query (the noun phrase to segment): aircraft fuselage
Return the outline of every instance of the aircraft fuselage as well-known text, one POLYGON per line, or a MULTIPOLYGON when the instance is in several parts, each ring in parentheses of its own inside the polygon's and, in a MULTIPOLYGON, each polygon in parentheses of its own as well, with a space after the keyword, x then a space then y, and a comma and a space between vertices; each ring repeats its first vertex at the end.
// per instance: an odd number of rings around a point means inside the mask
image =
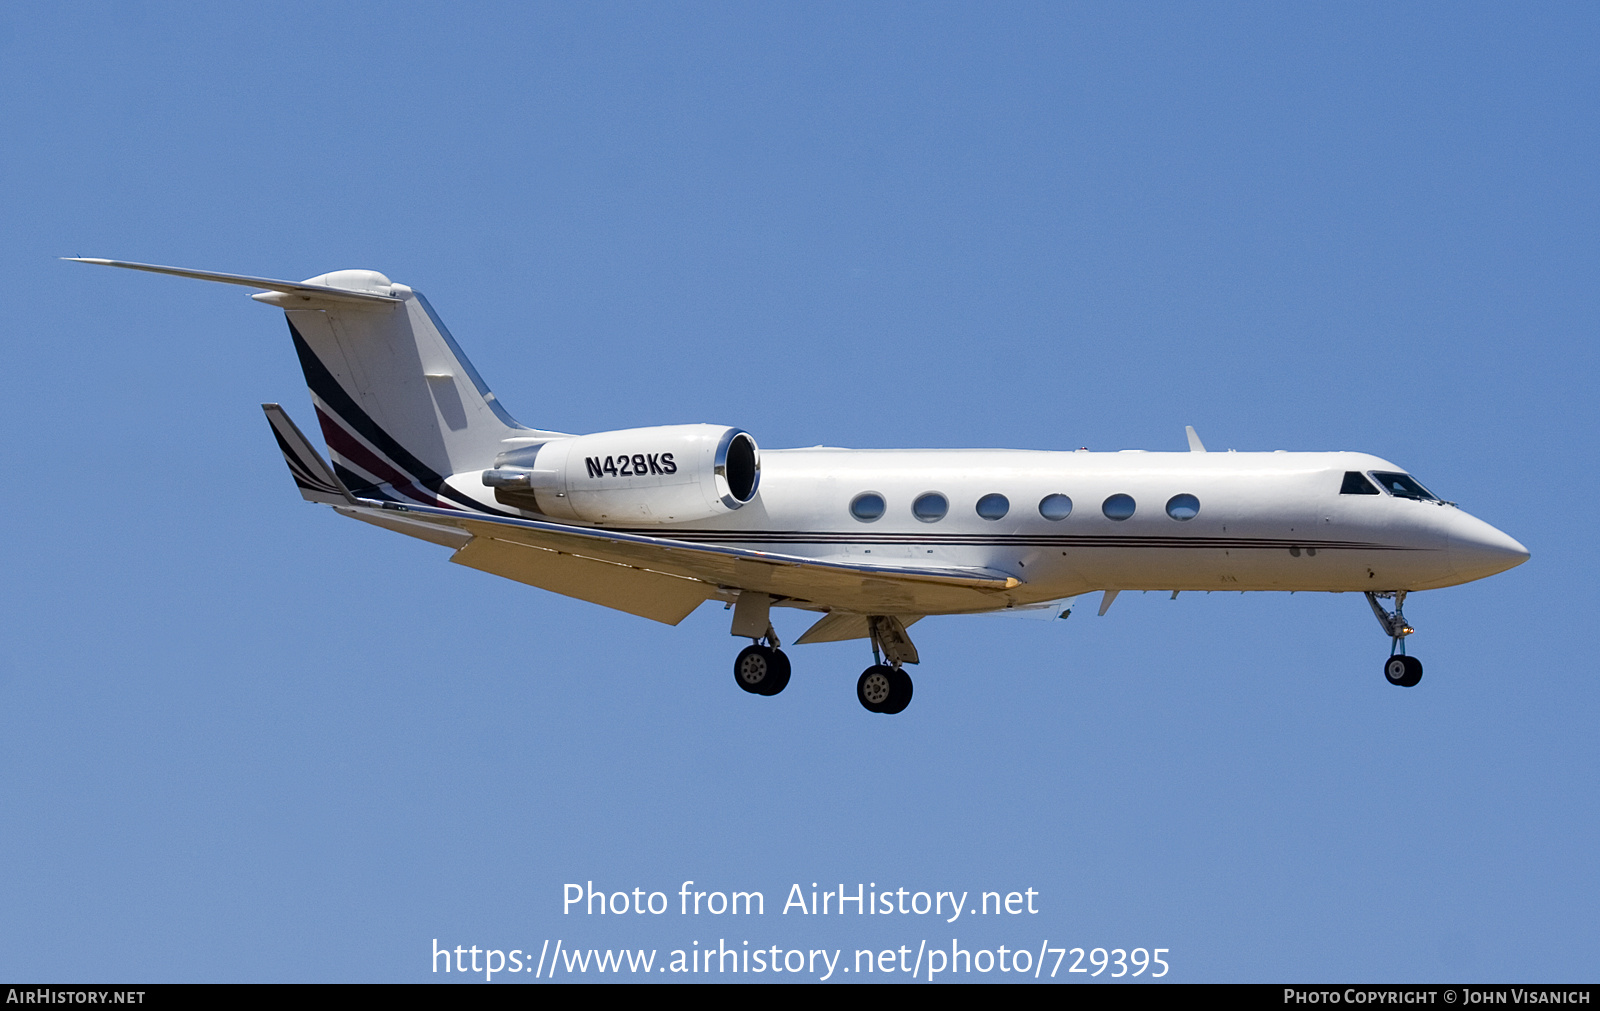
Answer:
MULTIPOLYGON (((1375 488, 1364 494, 1340 493, 1346 473, 1405 473, 1389 461, 1360 453, 945 450, 855 450, 819 448, 762 451, 760 490, 752 502, 729 515, 666 527, 603 526, 680 540, 844 561, 948 565, 988 569, 1014 576, 1023 584, 1003 596, 1011 605, 1053 600, 1095 590, 1391 591, 1427 589, 1459 584, 1507 569, 1528 557, 1521 544, 1450 503, 1399 497, 1375 488), (865 521, 852 514, 851 503, 866 493, 882 496, 882 515, 865 521), (947 502, 943 515, 918 518, 912 506, 930 492, 947 502), (1047 519, 1040 505, 1052 495, 1071 499, 1068 515, 1047 519), (986 519, 977 506, 987 496, 1004 496, 1003 508, 991 499, 986 519)), ((473 473, 452 484, 483 499, 481 483, 473 473)), ((952 612, 973 609, 953 601, 952 612)))

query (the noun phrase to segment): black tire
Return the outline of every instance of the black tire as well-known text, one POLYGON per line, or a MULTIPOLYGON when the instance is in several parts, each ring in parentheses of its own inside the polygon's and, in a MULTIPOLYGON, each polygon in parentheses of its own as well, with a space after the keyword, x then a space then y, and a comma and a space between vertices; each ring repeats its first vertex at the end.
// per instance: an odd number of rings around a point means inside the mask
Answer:
POLYGON ((913 693, 913 686, 911 677, 902 669, 894 669, 891 678, 892 686, 889 698, 880 711, 886 714, 897 714, 903 711, 910 703, 913 693))
POLYGON ((1417 658, 1404 655, 1393 655, 1385 663, 1384 671, 1386 679, 1392 684, 1402 687, 1413 687, 1420 682, 1423 672, 1422 664, 1417 658))
MULTIPOLYGON (((770 694, 774 691, 771 687, 775 680, 780 666, 772 656, 776 651, 760 645, 751 645, 742 650, 737 656, 734 665, 735 680, 741 689, 752 694, 770 694)), ((787 681, 787 659, 781 665, 784 670, 783 682, 787 681)))
POLYGON ((893 698, 894 669, 885 665, 875 665, 864 670, 858 681, 857 688, 858 701, 870 712, 878 713, 885 712, 884 705, 893 698))
POLYGON ((782 692, 789 682, 791 671, 790 661, 781 650, 770 649, 771 670, 766 682, 758 693, 767 696, 774 696, 782 692))
POLYGON ((1412 687, 1417 685, 1421 680, 1423 673, 1423 667, 1420 661, 1416 657, 1406 656, 1408 671, 1407 677, 1403 684, 1404 687, 1412 687))

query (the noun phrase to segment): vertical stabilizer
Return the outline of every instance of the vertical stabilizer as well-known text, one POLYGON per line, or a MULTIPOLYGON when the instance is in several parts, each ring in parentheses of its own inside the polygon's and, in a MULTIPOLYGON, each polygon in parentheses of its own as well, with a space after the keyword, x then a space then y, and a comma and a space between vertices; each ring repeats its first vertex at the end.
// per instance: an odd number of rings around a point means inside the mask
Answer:
MULTIPOLYGON (((510 448, 535 444, 560 434, 526 429, 506 413, 421 294, 372 270, 340 270, 299 282, 99 258, 69 258, 83 262, 263 289, 254 299, 284 309, 338 480, 347 492, 366 497, 407 499, 445 507, 456 505, 479 510, 485 507, 444 483, 453 474, 492 468, 497 455, 510 448)), ((273 428, 282 441, 292 424, 285 415, 273 428)), ((306 462, 286 449, 291 468, 306 462)), ((319 494, 334 495, 330 487, 313 487, 319 494)), ((308 464, 297 480, 314 471, 308 464)), ((328 485, 319 477, 312 485, 328 485)))
POLYGON ((443 483, 450 474, 493 468, 496 455, 515 445, 533 443, 546 434, 521 426, 503 409, 421 294, 371 271, 339 271, 303 283, 380 292, 396 300, 390 303, 321 302, 292 294, 270 293, 254 297, 285 309, 289 327, 336 473, 357 494, 393 495, 430 504, 478 506, 443 483))

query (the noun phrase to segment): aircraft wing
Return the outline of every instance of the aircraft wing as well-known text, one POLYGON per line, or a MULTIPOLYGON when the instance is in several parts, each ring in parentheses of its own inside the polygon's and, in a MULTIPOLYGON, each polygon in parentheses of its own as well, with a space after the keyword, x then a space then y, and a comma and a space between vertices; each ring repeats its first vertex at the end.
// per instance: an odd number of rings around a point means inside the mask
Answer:
POLYGON ((472 540, 456 552, 451 561, 674 625, 705 600, 730 589, 758 592, 801 606, 866 614, 914 614, 965 609, 982 610, 996 606, 996 595, 1021 585, 1015 577, 988 569, 900 566, 807 558, 541 521, 494 517, 464 516, 461 512, 416 506, 353 509, 347 506, 338 509, 349 516, 363 511, 454 528, 472 534, 472 540))

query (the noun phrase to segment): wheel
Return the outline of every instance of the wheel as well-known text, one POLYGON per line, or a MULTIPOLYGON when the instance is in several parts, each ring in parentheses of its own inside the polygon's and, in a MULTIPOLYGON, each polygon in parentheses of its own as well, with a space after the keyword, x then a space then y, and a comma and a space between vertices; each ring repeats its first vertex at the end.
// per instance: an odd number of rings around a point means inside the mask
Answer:
POLYGON ((736 683, 745 691, 761 695, 774 695, 782 691, 789 681, 790 665, 788 659, 781 651, 760 645, 751 645, 740 652, 735 660, 734 671, 736 683))
POLYGON ((791 673, 790 661, 782 650, 772 649, 771 656, 772 666, 768 681, 760 693, 767 696, 773 696, 782 692, 789 682, 791 673))
POLYGON ((885 712, 884 705, 890 701, 893 693, 895 669, 884 665, 876 665, 866 669, 859 678, 857 686, 858 701, 870 712, 885 712))
POLYGON ((1392 684, 1403 687, 1413 687, 1421 681, 1423 671, 1422 664, 1417 658, 1404 655, 1396 655, 1389 658, 1384 667, 1386 679, 1392 684))
POLYGON ((1406 666, 1404 657, 1399 655, 1393 655, 1386 661, 1384 669, 1385 677, 1391 684, 1402 685, 1408 672, 1406 666))
POLYGON ((891 679, 891 691, 888 699, 880 711, 886 714, 896 714, 902 712, 910 703, 913 693, 913 686, 911 677, 902 669, 897 669, 892 670, 891 679))
POLYGON ((858 699, 868 711, 887 714, 895 714, 904 710, 911 701, 913 690, 910 676, 904 670, 884 665, 876 665, 865 670, 858 681, 857 689, 858 699))

